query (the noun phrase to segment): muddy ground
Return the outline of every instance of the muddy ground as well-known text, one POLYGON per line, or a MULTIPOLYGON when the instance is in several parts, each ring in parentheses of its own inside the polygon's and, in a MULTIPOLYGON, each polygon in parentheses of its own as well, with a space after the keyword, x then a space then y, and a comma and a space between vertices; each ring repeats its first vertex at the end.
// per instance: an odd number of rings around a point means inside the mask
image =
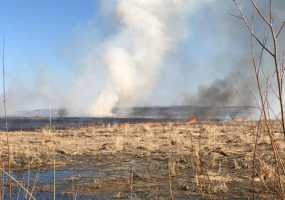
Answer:
MULTIPOLYGON (((182 199, 248 199, 255 195, 257 199, 270 199, 274 197, 274 182, 274 170, 271 166, 273 159, 269 137, 261 130, 258 138, 256 168, 254 174, 252 168, 255 136, 257 132, 257 122, 230 122, 228 123, 156 123, 130 124, 111 126, 93 126, 63 130, 50 130, 46 129, 30 132, 9 132, 9 159, 14 176, 18 178, 21 183, 29 188, 33 188, 33 194, 38 197, 45 193, 51 193, 53 189, 53 166, 56 165, 56 192, 61 195, 58 199, 74 199, 79 196, 83 199, 151 199, 182 199), (27 172, 29 172, 29 179, 31 183, 27 183, 27 172)), ((8 153, 6 133, 1 133, 0 138, 2 161, 6 163, 7 168, 8 153)), ((283 137, 277 125, 273 133, 281 153, 281 157, 284 158, 285 148, 283 137)))

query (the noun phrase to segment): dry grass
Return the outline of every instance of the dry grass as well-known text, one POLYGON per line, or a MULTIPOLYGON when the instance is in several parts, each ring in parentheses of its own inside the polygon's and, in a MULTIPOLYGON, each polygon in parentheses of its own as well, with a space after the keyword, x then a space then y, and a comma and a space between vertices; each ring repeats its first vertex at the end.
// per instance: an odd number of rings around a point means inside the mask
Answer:
MULTIPOLYGON (((251 169, 256 127, 256 123, 244 122, 234 122, 236 123, 218 124, 189 124, 185 123, 177 124, 172 123, 162 124, 143 124, 112 126, 101 126, 83 127, 79 129, 61 130, 54 131, 52 136, 47 130, 42 130, 31 132, 11 132, 9 136, 10 149, 10 162, 13 167, 21 168, 29 166, 34 167, 51 167, 54 161, 53 148, 55 148, 56 157, 56 165, 62 165, 76 162, 73 157, 93 156, 123 154, 133 155, 137 157, 150 157, 155 155, 159 157, 167 159, 167 168, 169 175, 169 180, 172 196, 175 196, 177 190, 184 190, 188 193, 191 184, 195 183, 195 191, 202 194, 205 197, 212 199, 217 195, 223 195, 229 197, 245 196, 250 193, 251 169), (184 174, 190 170, 188 179, 184 174), (180 181, 180 177, 184 177, 183 181, 180 181), (185 157, 189 157, 188 161, 185 157)), ((269 138, 264 136, 258 140, 258 151, 257 155, 258 159, 255 181, 256 182, 255 189, 257 193, 262 191, 271 194, 274 188, 272 181, 276 175, 276 170, 272 168, 272 158, 269 138)), ((285 147, 282 141, 282 134, 278 131, 280 127, 275 127, 274 133, 281 152, 285 152, 285 147)), ((5 136, 0 133, 0 144, 2 151, 2 158, 6 155, 5 149, 5 136)), ((137 181, 133 180, 131 186, 132 194, 135 187, 137 181)))

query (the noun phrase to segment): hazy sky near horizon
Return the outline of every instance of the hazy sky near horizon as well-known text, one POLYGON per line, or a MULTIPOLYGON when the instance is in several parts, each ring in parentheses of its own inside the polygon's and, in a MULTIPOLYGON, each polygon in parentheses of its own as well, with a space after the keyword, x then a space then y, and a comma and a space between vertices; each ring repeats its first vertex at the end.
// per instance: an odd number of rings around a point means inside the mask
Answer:
MULTIPOLYGON (((2 0, 0 14, 0 35, 5 36, 6 46, 6 62, 8 89, 8 101, 16 97, 19 92, 19 97, 23 105, 18 109, 47 107, 47 102, 43 100, 47 92, 49 96, 59 96, 77 84, 78 76, 86 70, 91 54, 101 49, 97 49, 96 44, 112 35, 116 34, 118 26, 118 20, 115 16, 114 8, 109 3, 117 0, 110 0, 107 5, 103 0, 59 0, 40 1, 36 0, 2 0), (28 105, 30 93, 38 97, 31 97, 38 100, 28 105), (27 96, 21 94, 26 92, 27 96), (30 92, 34 90, 38 92, 30 92)), ((189 18, 189 33, 181 43, 171 52, 166 60, 158 78, 159 80, 152 92, 152 96, 141 104, 148 105, 165 105, 182 103, 183 95, 194 93, 200 85, 206 85, 217 79, 225 76, 240 63, 245 50, 244 45, 245 41, 240 44, 246 34, 237 20, 230 15, 235 12, 232 1, 226 0, 220 0, 219 3, 210 3, 201 8, 189 18)), ((53 103, 52 101, 59 101, 55 98, 51 98, 50 103, 56 106, 64 106, 63 103, 53 103)), ((100 84, 100 79, 94 79, 93 85, 100 84)), ((98 89, 94 89, 94 93, 98 93, 98 89)), ((84 91, 77 95, 84 95, 84 91)))

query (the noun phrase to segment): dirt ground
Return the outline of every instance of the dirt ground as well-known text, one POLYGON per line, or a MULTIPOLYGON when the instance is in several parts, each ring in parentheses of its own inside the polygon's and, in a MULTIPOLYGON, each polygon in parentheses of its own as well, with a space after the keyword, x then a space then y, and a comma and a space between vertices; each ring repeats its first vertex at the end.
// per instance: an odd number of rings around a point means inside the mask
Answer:
MULTIPOLYGON (((94 165, 103 174, 98 179, 84 183, 79 180, 75 187, 77 192, 86 193, 102 193, 111 191, 114 199, 126 199, 126 195, 143 199, 171 199, 171 195, 175 199, 248 199, 255 195, 260 199, 267 199, 273 197, 272 188, 275 170, 270 168, 273 158, 269 137, 264 133, 259 136, 256 154, 256 173, 252 169, 255 136, 257 132, 257 122, 230 122, 228 123, 197 123, 193 124, 185 123, 162 123, 128 124, 112 126, 97 126, 83 127, 78 129, 54 130, 50 131, 46 129, 30 132, 9 132, 10 165, 15 169, 40 168, 50 168, 55 163, 58 169, 70 166, 85 167, 94 165)), ((8 150, 6 133, 0 133, 0 141, 2 160, 7 160, 8 150)), ((276 127, 273 133, 280 150, 283 159, 285 146, 282 135, 276 127)), ((65 192, 74 192, 72 191, 67 188, 65 192)))

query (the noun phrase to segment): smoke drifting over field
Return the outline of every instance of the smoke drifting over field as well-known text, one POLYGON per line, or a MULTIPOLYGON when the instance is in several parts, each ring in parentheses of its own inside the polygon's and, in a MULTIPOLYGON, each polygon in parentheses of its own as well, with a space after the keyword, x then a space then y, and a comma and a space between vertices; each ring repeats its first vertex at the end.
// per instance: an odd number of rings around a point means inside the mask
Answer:
POLYGON ((121 26, 119 33, 108 42, 104 59, 104 63, 108 69, 108 77, 109 81, 103 88, 98 98, 92 108, 91 114, 98 115, 109 115, 115 106, 131 106, 137 104, 143 99, 147 98, 152 90, 157 81, 163 63, 169 51, 173 50, 179 43, 187 33, 187 19, 195 10, 201 4, 208 2, 208 0, 199 1, 185 0, 149 0, 145 1, 137 0, 126 0, 117 2, 116 10, 121 26))
MULTIPOLYGON (((221 77, 212 80, 208 82, 200 83, 197 92, 186 95, 185 96, 183 103, 193 105, 214 107, 229 106, 239 106, 243 105, 252 106, 258 106, 258 102, 256 101, 257 87, 251 64, 250 36, 240 19, 233 17, 239 15, 234 5, 226 4, 226 2, 224 1, 220 1, 210 5, 211 9, 217 9, 215 16, 211 22, 213 23, 217 22, 217 26, 222 37, 221 44, 222 49, 225 41, 226 45, 219 55, 224 61, 233 60, 226 65, 222 64, 214 65, 216 71, 225 66, 227 67, 229 72, 221 77), (228 9, 230 19, 220 15, 219 11, 228 9), (224 2, 224 5, 218 3, 220 2, 224 2), (234 52, 237 54, 232 54, 234 52)), ((285 18, 285 13, 280 11, 285 9, 285 2, 281 0, 272 1, 274 23, 281 25, 285 18)), ((273 75, 273 69, 272 62, 269 57, 265 55, 263 62, 265 64, 263 70, 264 75, 261 75, 261 80, 267 79, 273 75)), ((242 1, 237 1, 248 19, 251 20, 253 8, 250 2, 242 1)), ((255 30, 260 38, 264 38, 265 26, 257 16, 253 22, 255 30)), ((258 4, 262 9, 263 13, 268 16, 268 1, 259 0, 258 4)), ((219 33, 214 35, 219 38, 219 33)), ((220 45, 215 47, 219 49, 220 45)))
MULTIPOLYGON (((9 111, 26 110, 51 107, 56 108, 67 108, 72 115, 111 115, 113 107, 125 107, 149 105, 160 105, 166 102, 167 105, 182 104, 208 106, 247 105, 255 105, 253 91, 255 87, 254 79, 250 76, 252 72, 249 66, 249 35, 242 27, 241 22, 230 14, 236 14, 236 10, 232 1, 228 0, 116 0, 106 1, 102 0, 102 21, 108 32, 104 37, 98 37, 89 29, 81 31, 86 32, 88 44, 79 47, 84 49, 76 60, 80 69, 69 81, 61 79, 65 74, 56 75, 47 73, 42 74, 34 82, 32 87, 25 87, 26 80, 20 82, 18 77, 9 83, 7 95, 9 111), (163 93, 163 95, 154 95, 154 93, 163 93), (163 91, 167 91, 165 97, 163 91), (166 71, 169 73, 164 77, 166 71)), ((285 2, 281 0, 274 0, 273 5, 276 21, 284 19, 285 2)), ((246 1, 240 1, 248 14, 252 11, 246 1)), ((266 1, 262 0, 261 4, 265 5, 266 1)))
POLYGON ((233 69, 225 78, 217 79, 209 85, 202 85, 198 88, 198 92, 194 95, 186 97, 185 104, 188 104, 200 106, 218 107, 229 106, 251 106, 255 105, 254 98, 254 92, 255 80, 250 70, 248 65, 249 61, 245 62, 245 61, 240 63, 240 65, 233 69))

